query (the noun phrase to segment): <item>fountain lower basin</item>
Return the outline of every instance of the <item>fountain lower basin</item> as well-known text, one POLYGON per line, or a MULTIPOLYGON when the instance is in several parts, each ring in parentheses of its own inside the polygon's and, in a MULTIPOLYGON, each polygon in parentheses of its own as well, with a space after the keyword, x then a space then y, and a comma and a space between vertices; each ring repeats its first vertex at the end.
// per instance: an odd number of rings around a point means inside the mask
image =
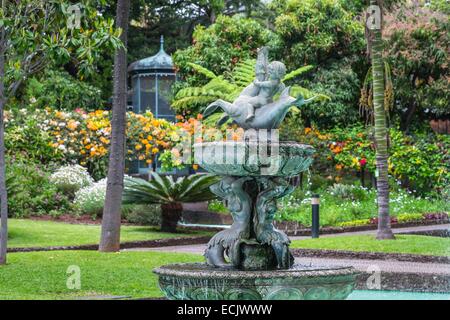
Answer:
POLYGON ((224 269, 211 267, 204 264, 174 264, 160 267, 153 271, 159 276, 159 286, 169 300, 345 300, 354 289, 356 278, 358 274, 353 267, 335 267, 307 266, 296 264, 292 268, 285 270, 255 271, 245 271, 233 269, 224 269))

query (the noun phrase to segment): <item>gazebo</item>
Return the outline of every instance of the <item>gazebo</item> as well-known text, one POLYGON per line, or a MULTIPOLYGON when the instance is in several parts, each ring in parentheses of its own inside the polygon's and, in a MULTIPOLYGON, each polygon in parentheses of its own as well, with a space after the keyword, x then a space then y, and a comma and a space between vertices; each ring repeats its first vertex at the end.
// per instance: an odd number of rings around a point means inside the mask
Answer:
POLYGON ((128 71, 129 77, 131 78, 133 111, 136 113, 143 113, 150 110, 156 118, 163 118, 171 121, 175 121, 175 113, 171 110, 169 98, 171 93, 171 88, 176 79, 176 75, 171 56, 166 53, 164 49, 164 37, 161 36, 160 44, 161 44, 159 52, 153 56, 136 61, 130 64, 128 71))
MULTIPOLYGON (((170 100, 171 88, 176 80, 176 75, 171 56, 166 53, 164 49, 164 37, 161 36, 159 52, 153 56, 136 61, 130 64, 128 68, 128 74, 131 81, 131 97, 132 111, 136 113, 143 113, 150 110, 156 118, 163 118, 171 121, 175 121, 175 114, 170 107, 170 100)), ((151 166, 143 162, 136 160, 128 164, 130 174, 147 174, 150 170, 154 171, 158 169, 158 164, 155 160, 151 166)))

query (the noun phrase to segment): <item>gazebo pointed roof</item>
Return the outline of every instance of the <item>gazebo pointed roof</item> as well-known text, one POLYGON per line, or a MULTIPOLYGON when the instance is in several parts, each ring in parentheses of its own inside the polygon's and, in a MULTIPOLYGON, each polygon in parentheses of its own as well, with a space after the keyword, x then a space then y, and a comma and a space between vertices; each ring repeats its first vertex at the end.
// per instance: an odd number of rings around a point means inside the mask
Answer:
POLYGON ((128 73, 143 73, 150 72, 158 70, 165 71, 169 71, 173 72, 174 67, 173 62, 171 56, 166 53, 164 49, 164 38, 165 37, 161 36, 160 45, 160 50, 156 55, 136 61, 130 64, 128 68, 128 73))

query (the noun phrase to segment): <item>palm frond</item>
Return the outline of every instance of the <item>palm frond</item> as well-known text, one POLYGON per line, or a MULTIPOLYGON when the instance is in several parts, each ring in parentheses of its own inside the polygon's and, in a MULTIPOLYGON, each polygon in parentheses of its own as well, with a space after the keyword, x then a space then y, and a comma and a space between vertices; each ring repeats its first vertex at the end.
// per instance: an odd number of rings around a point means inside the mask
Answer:
POLYGON ((186 202, 208 201, 216 197, 209 189, 210 186, 218 181, 217 177, 209 175, 195 175, 179 178, 175 182, 171 176, 161 176, 156 173, 152 173, 152 180, 148 181, 136 178, 126 178, 123 196, 123 204, 162 204, 186 202))

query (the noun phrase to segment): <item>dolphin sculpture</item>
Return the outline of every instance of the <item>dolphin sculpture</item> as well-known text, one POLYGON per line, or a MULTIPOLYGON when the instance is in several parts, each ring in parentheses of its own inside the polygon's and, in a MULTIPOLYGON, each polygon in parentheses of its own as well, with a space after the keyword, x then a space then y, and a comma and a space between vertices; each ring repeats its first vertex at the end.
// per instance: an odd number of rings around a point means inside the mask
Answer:
POLYGON ((306 100, 301 95, 296 99, 290 96, 290 91, 291 87, 287 87, 282 92, 278 100, 263 106, 255 110, 255 116, 253 120, 247 122, 248 111, 245 105, 248 98, 244 91, 233 103, 230 103, 220 99, 210 104, 205 110, 203 115, 206 119, 220 108, 226 113, 218 122, 219 126, 223 124, 230 118, 240 127, 244 129, 277 129, 286 116, 291 107, 300 107, 316 99, 316 96, 306 100))

